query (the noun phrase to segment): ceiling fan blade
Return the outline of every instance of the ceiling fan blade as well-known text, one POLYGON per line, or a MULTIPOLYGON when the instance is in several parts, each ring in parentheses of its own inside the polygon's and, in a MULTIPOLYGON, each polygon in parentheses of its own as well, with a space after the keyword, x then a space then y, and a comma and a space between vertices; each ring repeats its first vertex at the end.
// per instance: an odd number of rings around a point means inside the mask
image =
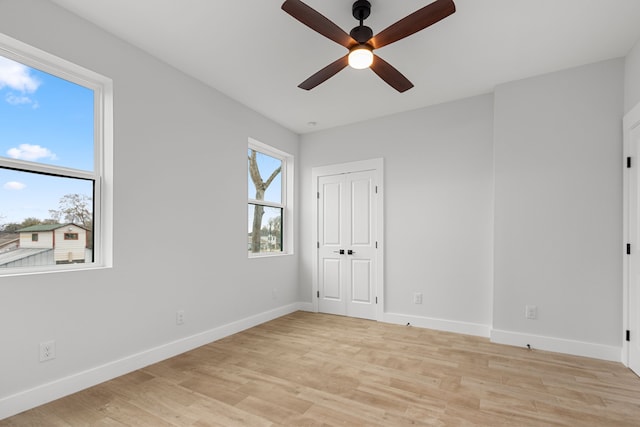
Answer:
POLYGON ((453 0, 437 0, 432 3, 422 8, 400 20, 385 29, 371 39, 370 44, 376 49, 395 42, 422 30, 454 13, 456 9, 453 0))
POLYGON ((348 55, 345 56, 335 61, 322 69, 316 73, 300 84, 299 83, 298 87, 306 90, 310 90, 332 77, 348 65, 348 55))
POLYGON ((297 0, 286 0, 280 8, 310 28, 339 44, 347 48, 351 47, 358 44, 352 37, 330 20, 312 8, 301 1, 297 0))
POLYGON ((406 91, 414 86, 407 78, 391 65, 378 56, 374 54, 374 60, 370 67, 374 72, 388 84, 401 93, 406 91))

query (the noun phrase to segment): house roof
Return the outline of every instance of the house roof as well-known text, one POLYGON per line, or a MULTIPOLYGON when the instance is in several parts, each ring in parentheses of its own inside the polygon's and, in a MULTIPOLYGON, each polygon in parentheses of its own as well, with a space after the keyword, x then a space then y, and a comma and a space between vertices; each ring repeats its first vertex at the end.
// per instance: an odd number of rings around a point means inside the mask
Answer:
POLYGON ((54 250, 50 248, 20 248, 4 253, 0 253, 0 266, 14 262, 27 257, 32 256, 49 251, 54 250))
POLYGON ((61 224, 55 223, 57 224, 39 224, 27 227, 17 230, 19 232, 39 232, 52 231, 64 227, 69 226, 73 226, 78 227, 82 229, 86 229, 83 227, 73 223, 61 224))

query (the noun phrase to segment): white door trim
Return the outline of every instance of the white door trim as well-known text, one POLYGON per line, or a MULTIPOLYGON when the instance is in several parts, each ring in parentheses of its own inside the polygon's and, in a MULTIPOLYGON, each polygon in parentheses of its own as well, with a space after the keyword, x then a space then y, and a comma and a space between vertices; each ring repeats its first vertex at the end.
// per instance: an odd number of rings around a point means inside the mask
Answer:
POLYGON ((375 207, 377 219, 375 226, 375 237, 378 247, 376 254, 376 295, 377 299, 376 310, 376 321, 382 321, 384 312, 384 222, 383 213, 384 209, 383 162, 382 158, 373 159, 325 166, 312 168, 313 198, 314 202, 312 228, 313 244, 312 281, 312 289, 313 311, 318 313, 319 307, 317 295, 319 290, 318 279, 318 258, 317 254, 318 236, 318 222, 317 195, 319 191, 318 184, 318 178, 322 176, 342 174, 364 171, 375 171, 375 184, 377 188, 376 206, 375 207))
MULTIPOLYGON (((631 188, 630 179, 630 171, 627 167, 627 157, 631 156, 632 150, 632 142, 631 135, 633 130, 640 126, 640 102, 630 111, 624 116, 623 123, 624 140, 623 161, 623 169, 624 167, 623 179, 623 247, 633 239, 630 235, 630 192, 631 188)), ((623 254, 623 331, 630 330, 630 305, 629 291, 630 287, 629 266, 629 257, 624 249, 623 254)), ((625 366, 629 367, 629 356, 630 348, 629 344, 623 336, 622 357, 622 362, 625 366)), ((640 158, 636 158, 632 159, 632 167, 640 167, 640 158)), ((637 246, 640 242, 634 242, 637 246)))

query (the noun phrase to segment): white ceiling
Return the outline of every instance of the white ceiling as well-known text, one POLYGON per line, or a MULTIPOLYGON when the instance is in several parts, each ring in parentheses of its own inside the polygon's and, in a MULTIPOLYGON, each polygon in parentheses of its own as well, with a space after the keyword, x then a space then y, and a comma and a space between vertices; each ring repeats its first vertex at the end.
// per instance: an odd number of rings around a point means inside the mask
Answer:
MULTIPOLYGON (((297 133, 305 133, 489 92, 498 84, 579 65, 626 55, 640 37, 640 0, 455 0, 457 12, 429 28, 376 51, 414 83, 415 87, 400 95, 371 71, 347 68, 311 91, 300 90, 297 85, 320 69, 347 53, 346 49, 314 32, 281 10, 281 0, 52 0, 60 5, 220 91, 297 133)), ((412 12, 428 4, 431 0, 372 0, 372 14, 365 22, 376 33, 412 12)), ((358 23, 351 15, 352 0, 304 0, 312 7, 333 21, 347 32, 358 23)))

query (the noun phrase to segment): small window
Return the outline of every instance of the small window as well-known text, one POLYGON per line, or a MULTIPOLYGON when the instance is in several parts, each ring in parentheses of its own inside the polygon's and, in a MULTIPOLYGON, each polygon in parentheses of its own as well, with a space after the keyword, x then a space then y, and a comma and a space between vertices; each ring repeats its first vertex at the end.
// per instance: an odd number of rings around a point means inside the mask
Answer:
POLYGON ((289 179, 293 165, 293 158, 288 154, 250 139, 248 150, 248 219, 247 242, 249 256, 291 253, 292 229, 289 225, 292 219, 290 204, 292 184, 289 179))
MULTIPOLYGON (((111 266, 112 160, 112 119, 111 80, 15 40, 0 34, 0 200, 0 237, 16 236, 25 241, 38 242, 38 233, 31 233, 29 228, 52 229, 56 224, 75 223, 88 231, 83 260, 96 267, 111 266)), ((56 271, 56 261, 62 249, 55 246, 56 239, 43 233, 43 243, 51 246, 51 254, 40 253, 21 247, 0 254, 0 275, 27 272, 56 271)), ((64 240, 78 240, 78 233, 64 233, 64 240)))

